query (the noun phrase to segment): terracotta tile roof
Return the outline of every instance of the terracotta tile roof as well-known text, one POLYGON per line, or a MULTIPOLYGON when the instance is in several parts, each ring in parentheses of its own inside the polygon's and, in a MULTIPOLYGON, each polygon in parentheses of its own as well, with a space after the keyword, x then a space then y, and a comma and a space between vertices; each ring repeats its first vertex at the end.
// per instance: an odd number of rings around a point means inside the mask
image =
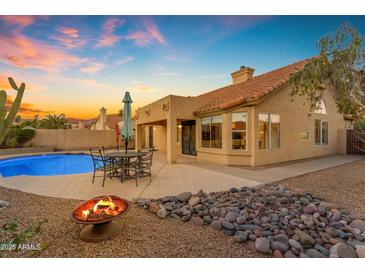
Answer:
POLYGON ((122 117, 118 114, 109 114, 108 116, 107 114, 107 119, 106 123, 109 128, 110 129, 114 129, 116 123, 118 123, 122 121, 122 117))
POLYGON ((91 118, 93 119, 84 120, 84 124, 86 128, 91 128, 91 127, 93 123, 96 123, 97 119, 98 118, 91 118))
POLYGON ((250 101, 254 101, 259 99, 283 86, 283 85, 287 83, 291 75, 299 70, 303 69, 305 65, 311 59, 306 59, 299 62, 288 65, 280 68, 255 77, 245 82, 233 85, 233 84, 195 97, 206 102, 207 103, 200 107, 193 113, 200 114, 210 112, 225 110, 250 101))

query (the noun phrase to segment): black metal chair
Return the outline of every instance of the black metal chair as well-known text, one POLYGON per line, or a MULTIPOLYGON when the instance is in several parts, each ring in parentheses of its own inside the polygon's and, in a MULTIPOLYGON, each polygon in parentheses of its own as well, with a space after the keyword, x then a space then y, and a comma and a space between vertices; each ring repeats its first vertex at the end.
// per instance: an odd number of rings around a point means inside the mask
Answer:
POLYGON ((148 148, 147 154, 142 156, 138 159, 137 165, 138 173, 138 177, 147 177, 147 175, 150 179, 150 183, 152 180, 152 174, 151 169, 153 161, 153 158, 154 148, 150 148, 149 150, 148 148))
POLYGON ((92 183, 94 183, 95 178, 98 177, 103 177, 103 182, 102 186, 104 187, 106 176, 108 175, 111 179, 113 175, 119 171, 117 170, 122 168, 122 166, 118 163, 117 163, 111 159, 105 157, 104 148, 101 149, 103 150, 96 150, 90 149, 90 154, 92 158, 93 162, 93 166, 94 166, 92 183), (98 176, 97 177, 96 172, 103 172, 103 176, 98 176))

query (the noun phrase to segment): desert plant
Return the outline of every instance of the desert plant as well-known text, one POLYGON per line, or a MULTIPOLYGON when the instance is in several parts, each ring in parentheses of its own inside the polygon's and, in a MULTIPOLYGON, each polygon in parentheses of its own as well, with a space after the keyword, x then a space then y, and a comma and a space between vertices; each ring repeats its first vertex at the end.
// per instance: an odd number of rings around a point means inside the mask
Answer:
POLYGON ((41 231, 41 226, 47 221, 46 219, 41 221, 35 226, 30 225, 28 226, 21 224, 19 220, 10 220, 5 223, 0 229, 0 244, 7 245, 9 250, 19 251, 22 244, 25 244, 32 238, 41 231))
POLYGON ((19 88, 13 79, 13 78, 9 77, 8 80, 12 88, 17 91, 17 93, 16 98, 15 98, 9 111, 7 109, 7 95, 6 91, 2 90, 0 90, 0 144, 2 144, 5 139, 6 136, 10 127, 11 127, 18 112, 25 89, 25 83, 22 83, 19 88))

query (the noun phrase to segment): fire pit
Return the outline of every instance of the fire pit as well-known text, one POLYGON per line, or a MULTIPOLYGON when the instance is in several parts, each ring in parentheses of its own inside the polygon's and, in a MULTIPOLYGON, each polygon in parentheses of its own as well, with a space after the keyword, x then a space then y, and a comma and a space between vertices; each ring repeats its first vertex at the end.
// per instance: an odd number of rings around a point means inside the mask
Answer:
POLYGON ((123 215, 130 209, 130 202, 116 196, 99 196, 85 202, 76 208, 72 213, 70 217, 71 220, 76 223, 85 225, 85 227, 80 231, 79 236, 81 240, 88 242, 98 242, 110 239, 118 235, 122 232, 123 228, 120 224, 113 222, 114 219, 123 215))

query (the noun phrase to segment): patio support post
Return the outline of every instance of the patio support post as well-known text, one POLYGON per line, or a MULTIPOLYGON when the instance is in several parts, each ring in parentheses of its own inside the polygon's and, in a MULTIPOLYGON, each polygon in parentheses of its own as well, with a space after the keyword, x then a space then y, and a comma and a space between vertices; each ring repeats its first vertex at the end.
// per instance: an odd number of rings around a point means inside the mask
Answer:
POLYGON ((172 117, 168 118, 167 121, 167 161, 169 164, 176 163, 177 157, 177 119, 172 117))
POLYGON ((142 133, 142 126, 137 124, 136 126, 135 137, 135 148, 137 151, 142 149, 142 138, 144 138, 143 134, 142 133))

